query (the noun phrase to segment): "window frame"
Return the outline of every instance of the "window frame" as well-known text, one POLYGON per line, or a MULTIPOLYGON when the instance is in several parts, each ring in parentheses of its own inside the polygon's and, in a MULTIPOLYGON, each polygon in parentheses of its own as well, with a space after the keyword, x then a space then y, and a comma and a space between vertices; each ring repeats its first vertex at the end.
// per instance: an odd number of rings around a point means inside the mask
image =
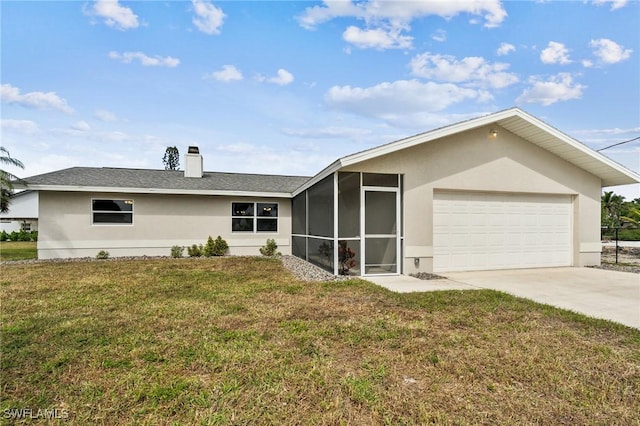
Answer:
POLYGON ((231 201, 231 230, 233 234, 279 234, 280 227, 279 222, 280 215, 279 214, 279 202, 265 201, 231 201), (233 223, 234 219, 252 219, 252 230, 234 230, 233 223), (260 204, 276 205, 275 209, 277 213, 276 216, 263 216, 259 215, 258 208, 260 204), (234 204, 248 204, 252 205, 252 215, 234 215, 235 211, 234 204), (267 221, 275 220, 276 230, 274 231, 263 231, 258 229, 258 221, 267 221))
POLYGON ((100 198, 91 198, 91 204, 90 208, 91 212, 91 226, 134 226, 134 220, 135 200, 132 198, 100 198), (120 201, 125 203, 130 202, 131 207, 131 211, 122 211, 118 212, 102 210, 94 210, 94 201, 120 201), (117 222, 95 222, 95 213, 122 213, 131 215, 131 223, 117 222))

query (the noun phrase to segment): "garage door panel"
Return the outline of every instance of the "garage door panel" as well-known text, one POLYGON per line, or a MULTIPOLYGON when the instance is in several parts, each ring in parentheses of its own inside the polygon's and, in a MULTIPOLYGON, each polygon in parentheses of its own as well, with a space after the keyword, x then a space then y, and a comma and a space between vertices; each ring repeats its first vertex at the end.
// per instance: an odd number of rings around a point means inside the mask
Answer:
POLYGON ((571 266, 572 213, 571 196, 518 194, 456 193, 435 192, 434 197, 434 218, 433 223, 434 255, 434 271, 475 270, 559 266, 571 266))

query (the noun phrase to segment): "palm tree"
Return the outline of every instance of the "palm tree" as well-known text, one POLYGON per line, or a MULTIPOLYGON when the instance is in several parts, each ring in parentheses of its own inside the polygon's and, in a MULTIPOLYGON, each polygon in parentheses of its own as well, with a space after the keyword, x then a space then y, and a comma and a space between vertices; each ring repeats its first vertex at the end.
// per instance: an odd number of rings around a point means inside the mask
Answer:
POLYGON ((616 194, 612 191, 607 191, 602 195, 601 202, 602 213, 601 220, 602 225, 608 228, 616 228, 621 226, 621 213, 624 200, 624 197, 616 194))
MULTIPOLYGON (((13 193, 14 186, 13 185, 14 181, 19 180, 19 178, 3 169, 0 169, 0 212, 4 213, 8 212, 10 200, 9 198, 13 193)), ((0 165, 10 165, 24 169, 24 166, 22 162, 10 156, 9 151, 0 145, 0 165)))

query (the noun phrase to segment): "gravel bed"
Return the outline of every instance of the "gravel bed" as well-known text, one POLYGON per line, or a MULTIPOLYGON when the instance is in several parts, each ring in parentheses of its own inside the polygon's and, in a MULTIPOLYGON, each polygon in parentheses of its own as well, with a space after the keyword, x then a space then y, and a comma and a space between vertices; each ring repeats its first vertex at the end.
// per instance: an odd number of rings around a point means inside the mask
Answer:
POLYGON ((446 279, 446 277, 440 276, 436 274, 428 273, 424 272, 420 272, 418 273, 409 274, 410 276, 423 280, 425 280, 446 279))
POLYGON ((282 255, 281 259, 283 266, 287 269, 297 278, 304 281, 338 281, 352 279, 357 277, 345 276, 336 276, 306 261, 295 256, 287 255, 282 255))
POLYGON ((623 265, 612 263, 603 263, 598 266, 589 266, 589 267, 601 269, 610 270, 640 274, 640 266, 623 265))
POLYGON ((94 257, 70 258, 42 259, 15 260, 9 261, 4 261, 0 262, 1 265, 18 264, 25 264, 48 263, 80 262, 92 262, 96 261, 103 262, 107 262, 127 260, 140 260, 163 259, 170 259, 170 256, 124 256, 122 257, 114 257, 106 259, 97 259, 94 257))

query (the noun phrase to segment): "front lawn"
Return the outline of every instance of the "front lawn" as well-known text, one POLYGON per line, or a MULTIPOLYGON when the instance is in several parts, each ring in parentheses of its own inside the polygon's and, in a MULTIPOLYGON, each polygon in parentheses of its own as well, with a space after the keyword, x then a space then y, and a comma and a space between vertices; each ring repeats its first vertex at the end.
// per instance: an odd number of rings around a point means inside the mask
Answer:
POLYGON ((33 259, 37 259, 37 242, 8 241, 2 241, 0 244, 0 261, 22 260, 33 259))
POLYGON ((0 284, 1 318, 1 412, 5 419, 20 409, 53 410, 70 424, 607 424, 636 424, 640 416, 640 331, 547 307, 492 291, 457 291, 397 295, 363 281, 308 283, 295 280, 276 259, 227 257, 202 259, 67 262, 3 265, 0 284))

